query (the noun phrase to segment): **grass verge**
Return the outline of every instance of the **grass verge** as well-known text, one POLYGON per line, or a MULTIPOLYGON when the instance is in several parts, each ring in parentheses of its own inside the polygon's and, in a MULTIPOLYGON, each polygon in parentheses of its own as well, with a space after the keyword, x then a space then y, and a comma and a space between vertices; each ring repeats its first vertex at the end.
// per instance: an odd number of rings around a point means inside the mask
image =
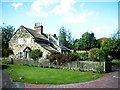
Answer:
POLYGON ((67 84, 71 83, 86 82, 92 80, 94 80, 103 76, 103 74, 101 74, 90 72, 85 72, 75 71, 69 70, 53 69, 48 68, 32 67, 28 66, 16 65, 6 65, 4 66, 3 67, 3 68, 10 76, 13 80, 15 82, 23 82, 37 84, 67 84))

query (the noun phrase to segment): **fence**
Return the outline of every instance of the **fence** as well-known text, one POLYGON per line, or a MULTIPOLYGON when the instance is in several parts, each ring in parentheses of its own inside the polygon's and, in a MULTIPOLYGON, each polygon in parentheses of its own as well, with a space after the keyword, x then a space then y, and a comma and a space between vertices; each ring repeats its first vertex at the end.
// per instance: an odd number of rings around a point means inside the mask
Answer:
POLYGON ((105 68, 106 68, 105 64, 107 63, 103 62, 98 62, 84 61, 75 61, 63 63, 62 65, 57 65, 48 61, 49 60, 45 60, 41 62, 39 62, 31 60, 23 60, 19 59, 21 60, 13 60, 14 65, 15 64, 18 64, 32 66, 44 67, 51 68, 67 69, 79 70, 92 71, 96 71, 96 68, 101 67, 102 67, 102 68, 105 73, 105 68))

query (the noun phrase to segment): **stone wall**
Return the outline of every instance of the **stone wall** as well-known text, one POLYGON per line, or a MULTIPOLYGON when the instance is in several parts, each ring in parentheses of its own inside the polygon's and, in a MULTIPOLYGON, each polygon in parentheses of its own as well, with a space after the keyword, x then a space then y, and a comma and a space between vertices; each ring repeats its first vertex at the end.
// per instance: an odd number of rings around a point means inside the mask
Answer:
POLYGON ((63 63, 60 67, 60 65, 55 65, 54 63, 50 63, 49 60, 45 59, 46 60, 40 60, 40 62, 39 62, 32 60, 14 60, 14 64, 19 64, 33 66, 43 67, 47 68, 45 67, 49 68, 53 68, 68 69, 77 70, 81 70, 85 71, 83 70, 88 71, 96 71, 97 66, 98 67, 102 67, 104 72, 105 72, 105 67, 106 69, 105 64, 105 62, 99 62, 85 61, 76 61, 63 63))

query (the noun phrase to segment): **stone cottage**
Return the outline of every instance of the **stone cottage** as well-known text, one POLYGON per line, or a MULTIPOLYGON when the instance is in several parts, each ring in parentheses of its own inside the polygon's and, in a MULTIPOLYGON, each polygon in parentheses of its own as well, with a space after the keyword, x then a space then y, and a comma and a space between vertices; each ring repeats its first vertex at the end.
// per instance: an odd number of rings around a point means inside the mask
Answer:
POLYGON ((11 48, 12 49, 14 54, 9 57, 14 58, 18 58, 22 59, 24 58, 29 59, 30 57, 29 55, 32 50, 36 49, 40 49, 43 53, 43 58, 46 58, 47 55, 55 53, 63 53, 70 52, 70 49, 69 49, 61 44, 54 36, 55 35, 49 34, 47 34, 43 33, 43 26, 39 23, 35 23, 34 30, 31 29, 23 26, 22 24, 14 34, 10 41, 9 42, 9 48, 11 48))

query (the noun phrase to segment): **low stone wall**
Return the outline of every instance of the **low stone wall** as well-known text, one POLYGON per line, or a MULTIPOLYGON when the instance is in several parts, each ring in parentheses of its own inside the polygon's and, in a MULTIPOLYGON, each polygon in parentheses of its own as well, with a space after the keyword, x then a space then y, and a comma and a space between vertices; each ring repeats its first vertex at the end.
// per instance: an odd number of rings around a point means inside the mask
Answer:
POLYGON ((63 63, 62 65, 55 65, 55 64, 50 62, 47 60, 46 60, 39 62, 31 60, 13 60, 14 65, 15 64, 18 64, 32 66, 44 67, 51 68, 67 69, 79 70, 92 71, 96 71, 97 66, 98 67, 102 67, 104 72, 105 72, 105 62, 98 62, 84 61, 76 61, 63 63))

